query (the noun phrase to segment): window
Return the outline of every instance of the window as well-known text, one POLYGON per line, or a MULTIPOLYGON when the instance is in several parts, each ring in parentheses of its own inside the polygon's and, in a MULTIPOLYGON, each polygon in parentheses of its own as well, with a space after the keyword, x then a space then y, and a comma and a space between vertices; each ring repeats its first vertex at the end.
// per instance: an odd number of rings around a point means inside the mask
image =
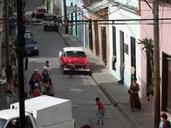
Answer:
POLYGON ((5 123, 8 121, 4 119, 0 119, 0 128, 3 128, 5 124, 5 123))
POLYGON ((84 52, 80 51, 67 51, 66 54, 66 56, 71 57, 85 57, 86 56, 84 52))

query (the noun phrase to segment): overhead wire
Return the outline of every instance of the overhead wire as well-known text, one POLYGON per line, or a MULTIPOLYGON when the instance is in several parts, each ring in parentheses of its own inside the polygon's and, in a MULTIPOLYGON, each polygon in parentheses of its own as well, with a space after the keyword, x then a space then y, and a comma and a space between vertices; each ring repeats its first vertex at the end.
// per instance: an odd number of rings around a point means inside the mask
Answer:
MULTIPOLYGON (((126 21, 124 22, 129 21, 139 21, 137 20, 141 21, 150 20, 156 20, 154 19, 127 19, 123 20, 119 19, 116 19, 112 21, 114 22, 118 21, 116 22, 126 21)), ((107 14, 109 15, 117 11, 121 8, 121 4, 119 7, 119 8, 107 14)), ((88 21, 79 20, 75 21, 77 20, 73 21, 75 20, 69 22, 90 22, 87 20, 88 21)), ((108 4, 112 2, 106 2, 108 3, 98 6, 98 8, 103 7, 103 6, 108 4)), ((162 19, 155 19, 158 20, 171 20, 171 18, 164 18, 162 19)), ((84 13, 86 13, 95 10, 93 9, 91 10, 86 11, 88 12, 84 12, 81 14, 80 15, 82 15, 84 13)), ((153 23, 144 23, 147 25, 151 25, 153 23)), ((126 6, 130 1, 130 0, 125 4, 126 6)), ((96 20, 96 22, 100 21, 101 20, 96 20)), ((170 24, 168 21, 166 24, 170 24)), ((132 24, 137 24, 135 23, 129 23, 132 24)), ((70 13, 69 15, 73 13, 74 12, 70 13)), ((4 19, 0 19, 1 20, 6 20, 4 19)), ((80 10, 80 11, 84 8, 78 10, 80 10)), ((39 26, 41 25, 35 24, 39 26)), ((85 7, 84 7, 85 9, 87 8, 85 7)), ((78 13, 78 11, 74 11, 77 12, 78 13)), ((122 24, 124 23, 119 23, 122 24)), ((77 17, 78 16, 79 16, 78 14, 77 17)), ((93 21, 92 19, 91 21, 93 21)), ((111 21, 110 19, 109 21, 111 21)), ((29 20, 28 22, 30 22, 29 20)), ((119 24, 118 22, 117 24, 119 24)))

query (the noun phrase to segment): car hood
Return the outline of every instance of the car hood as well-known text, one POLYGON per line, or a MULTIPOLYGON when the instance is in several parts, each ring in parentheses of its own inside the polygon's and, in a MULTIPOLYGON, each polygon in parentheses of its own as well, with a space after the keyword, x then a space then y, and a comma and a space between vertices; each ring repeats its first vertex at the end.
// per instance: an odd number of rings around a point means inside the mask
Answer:
POLYGON ((87 57, 64 57, 64 63, 73 64, 88 64, 89 63, 87 57))

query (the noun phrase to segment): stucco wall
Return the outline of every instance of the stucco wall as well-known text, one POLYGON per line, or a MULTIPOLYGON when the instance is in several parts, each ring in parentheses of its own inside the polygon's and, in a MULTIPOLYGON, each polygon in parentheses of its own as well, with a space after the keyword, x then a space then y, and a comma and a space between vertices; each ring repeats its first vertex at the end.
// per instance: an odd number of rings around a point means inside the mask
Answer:
MULTIPOLYGON (((171 35, 170 37, 171 29, 171 24, 167 22, 170 22, 171 21, 160 21, 160 29, 159 27, 160 35, 160 67, 160 74, 162 73, 162 52, 164 52, 169 55, 171 55, 171 35)), ((141 39, 146 38, 152 38, 153 40, 153 25, 146 25, 142 24, 141 29, 141 39)), ((141 2, 141 18, 143 18, 152 19, 153 17, 152 10, 145 2, 141 2)), ((171 17, 171 7, 165 7, 159 6, 159 18, 167 18, 171 17)), ((146 86, 146 68, 147 63, 146 60, 146 56, 144 52, 141 57, 142 59, 142 77, 142 83, 146 86)), ((148 23, 152 23, 154 21, 150 20, 152 21, 148 21, 148 23)), ((159 76, 161 76, 161 79, 160 84, 162 80, 162 75, 159 76)))
MULTIPOLYGON (((141 50, 138 44, 138 40, 140 39, 140 24, 136 24, 136 22, 137 21, 133 21, 134 24, 130 24, 127 22, 123 22, 128 24, 119 24, 120 22, 116 22, 114 23, 119 23, 117 24, 110 25, 109 32, 110 33, 111 33, 109 38, 111 47, 110 48, 111 53, 110 56, 110 61, 112 61, 113 42, 112 39, 112 26, 115 26, 116 30, 116 44, 117 54, 116 71, 112 71, 112 65, 110 65, 110 68, 113 74, 119 79, 120 79, 120 42, 120 36, 119 31, 123 31, 124 33, 124 43, 128 45, 128 54, 124 53, 125 59, 125 64, 124 81, 126 85, 126 86, 130 86, 131 70, 131 57, 130 55, 131 51, 130 42, 130 38, 131 36, 135 38, 136 40, 136 74, 138 81, 138 82, 141 86, 141 66, 141 60, 140 58, 141 54, 141 50)), ((121 8, 115 7, 111 7, 109 11, 110 12, 114 12, 109 15, 109 19, 114 19, 112 20, 119 19, 136 19, 140 17, 135 14, 136 13, 129 12, 121 8)))

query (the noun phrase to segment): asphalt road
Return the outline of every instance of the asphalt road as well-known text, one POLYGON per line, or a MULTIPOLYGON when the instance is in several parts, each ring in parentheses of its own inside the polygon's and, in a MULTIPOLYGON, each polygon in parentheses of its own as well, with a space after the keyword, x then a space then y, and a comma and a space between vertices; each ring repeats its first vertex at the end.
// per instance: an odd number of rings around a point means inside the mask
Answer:
POLYGON ((50 65, 52 72, 51 76, 52 78, 53 85, 55 92, 55 96, 57 97, 69 99, 72 101, 72 106, 73 116, 76 121, 76 128, 78 128, 82 125, 85 124, 89 124, 94 125, 95 128, 97 127, 106 128, 111 128, 115 125, 116 128, 122 128, 126 127, 128 128, 132 128, 132 126, 128 120, 120 113, 118 109, 114 107, 105 95, 99 88, 96 84, 91 77, 91 76, 83 74, 78 74, 74 75, 73 79, 69 79, 69 75, 65 74, 63 74, 59 67, 58 54, 60 50, 64 47, 65 47, 65 44, 62 38, 55 32, 44 32, 43 30, 43 26, 39 26, 29 28, 33 33, 34 34, 34 38, 38 41, 39 51, 40 49, 40 55, 38 56, 33 57, 29 57, 28 69, 25 73, 25 82, 27 86, 28 87, 29 87, 28 82, 30 78, 31 74, 34 70, 34 69, 38 69, 40 73, 41 73, 46 60, 50 60, 50 65), (106 107, 106 112, 105 125, 103 126, 99 126, 95 125, 96 121, 96 117, 95 115, 96 111, 95 98, 98 96, 103 99, 104 102, 106 107))
MULTIPOLYGON (((117 107, 114 107, 105 95, 100 89, 89 75, 79 74, 74 75, 74 78, 72 79, 69 78, 69 75, 63 74, 62 73, 59 67, 58 54, 60 50, 64 47, 65 47, 65 44, 62 38, 55 32, 44 32, 43 30, 43 26, 39 25, 32 27, 27 26, 27 29, 31 30, 33 33, 34 37, 38 42, 38 44, 40 52, 39 56, 31 57, 29 57, 28 69, 25 73, 25 83, 27 92, 29 91, 29 87, 28 82, 33 71, 36 69, 41 73, 46 60, 49 60, 52 73, 51 76, 54 89, 55 96, 57 97, 69 99, 72 101, 72 108, 73 116, 76 121, 76 128, 80 128, 82 124, 89 124, 93 125, 93 128, 125 128, 125 127, 129 128, 133 128, 132 124, 131 124, 127 118, 125 118, 123 114, 121 114, 117 107), (96 121, 96 114, 95 116, 96 111, 95 98, 97 96, 99 97, 104 101, 106 109, 105 121, 103 126, 101 125, 95 125, 96 121)), ((31 7, 27 7, 28 9, 32 9, 31 6, 33 5, 35 0, 27 0, 32 3, 27 3, 31 7)))

